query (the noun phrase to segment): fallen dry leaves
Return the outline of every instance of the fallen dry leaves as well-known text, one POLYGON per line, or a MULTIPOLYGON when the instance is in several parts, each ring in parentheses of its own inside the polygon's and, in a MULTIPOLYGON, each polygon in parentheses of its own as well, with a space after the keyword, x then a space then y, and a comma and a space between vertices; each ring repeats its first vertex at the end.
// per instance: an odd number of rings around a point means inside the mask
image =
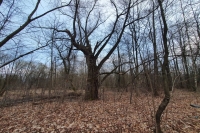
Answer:
MULTIPOLYGON (((15 106, 9 107, 5 107, 0 109, 0 132, 39 132, 64 133, 69 132, 76 133, 83 132, 100 133, 104 132, 115 133, 144 133, 153 132, 154 124, 154 120, 153 118, 154 114, 152 100, 153 102, 151 95, 143 94, 137 97, 133 96, 133 103, 129 105, 130 94, 123 92, 122 94, 119 92, 106 92, 103 100, 84 102, 80 100, 69 102, 71 101, 66 101, 62 102, 56 101, 50 103, 46 102, 43 102, 40 104, 35 105, 31 103, 26 103, 15 106)), ((199 95, 192 92, 180 91, 177 90, 173 95, 169 105, 164 113, 162 117, 162 128, 164 132, 169 133, 196 133, 200 132, 200 112, 196 109, 189 106, 191 102, 199 104, 200 99, 199 95)), ((163 97, 155 98, 156 111, 159 104, 163 97)))

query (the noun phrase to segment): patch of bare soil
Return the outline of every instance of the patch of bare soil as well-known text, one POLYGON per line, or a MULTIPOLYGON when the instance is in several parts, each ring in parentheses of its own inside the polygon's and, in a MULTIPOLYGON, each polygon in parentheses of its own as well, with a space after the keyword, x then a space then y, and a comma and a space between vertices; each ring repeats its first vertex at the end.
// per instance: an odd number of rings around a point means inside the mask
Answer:
MULTIPOLYGON (((132 104, 129 103, 130 99, 130 93, 105 92, 104 100, 84 102, 80 100, 72 101, 68 101, 60 102, 62 101, 43 102, 39 104, 34 104, 33 102, 23 103, 16 106, 12 106, 8 107, 0 108, 0 132, 39 132, 64 133, 68 132, 77 133, 81 132, 86 133, 90 132, 93 133, 100 133, 104 132, 115 133, 152 133, 155 125, 154 118, 154 110, 156 110, 162 99, 162 97, 152 98, 151 95, 143 94, 137 97, 135 95, 132 100, 132 104)), ((200 132, 200 113, 199 109, 191 107, 190 104, 200 104, 200 96, 192 92, 180 91, 176 90, 174 93, 169 105, 168 106, 162 117, 162 128, 164 132, 169 133, 195 133, 200 132)))

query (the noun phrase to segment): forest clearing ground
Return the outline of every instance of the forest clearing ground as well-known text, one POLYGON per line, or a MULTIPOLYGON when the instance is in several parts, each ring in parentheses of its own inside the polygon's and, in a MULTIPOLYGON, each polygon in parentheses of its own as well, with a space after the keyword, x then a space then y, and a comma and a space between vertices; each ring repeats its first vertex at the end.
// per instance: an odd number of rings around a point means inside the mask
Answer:
MULTIPOLYGON (((132 104, 129 103, 130 99, 130 93, 124 92, 105 92, 104 100, 92 101, 84 102, 80 100, 76 101, 66 101, 62 102, 60 101, 46 102, 36 105, 35 105, 30 102, 21 104, 15 106, 0 108, 0 132, 4 133, 7 132, 59 132, 64 133, 67 132, 75 132, 73 133, 82 132, 96 132, 123 133, 127 132, 136 133, 145 133, 152 132, 154 125, 153 116, 154 112, 153 110, 152 95, 143 93, 137 97, 133 96, 132 104)), ((196 133, 200 132, 200 110, 190 106, 191 103, 200 105, 200 94, 181 90, 175 90, 172 98, 169 104, 162 117, 162 128, 164 132, 169 133, 196 133)), ((162 99, 162 94, 160 97, 154 98, 155 104, 156 105, 155 110, 156 110, 162 99)))

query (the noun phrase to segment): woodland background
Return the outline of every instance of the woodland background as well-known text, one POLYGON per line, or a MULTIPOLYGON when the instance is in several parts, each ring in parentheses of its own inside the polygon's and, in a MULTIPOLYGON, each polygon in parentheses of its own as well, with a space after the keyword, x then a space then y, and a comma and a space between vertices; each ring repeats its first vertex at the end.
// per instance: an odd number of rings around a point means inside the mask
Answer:
POLYGON ((0 2, 0 53, 0 122, 1 132, 9 131, 14 132, 46 131, 65 132, 79 131, 88 132, 154 132, 161 133, 161 128, 166 132, 200 132, 199 119, 199 113, 198 108, 191 108, 190 104, 200 105, 199 101, 200 81, 200 10, 200 0, 137 0, 133 1, 129 0, 109 0, 105 1, 91 0, 68 0, 54 1, 36 0, 38 1, 29 0, 25 1, 21 0, 4 0, 0 2), (106 121, 104 126, 101 121, 106 121), (54 125, 48 125, 49 122, 54 125), (8 123, 12 118, 12 122, 8 123))

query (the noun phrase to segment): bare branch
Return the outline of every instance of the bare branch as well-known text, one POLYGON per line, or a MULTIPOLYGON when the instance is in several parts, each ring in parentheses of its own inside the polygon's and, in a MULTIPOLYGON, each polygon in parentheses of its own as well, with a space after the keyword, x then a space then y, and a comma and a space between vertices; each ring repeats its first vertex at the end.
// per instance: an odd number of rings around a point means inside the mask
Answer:
POLYGON ((1 68, 9 64, 10 63, 15 61, 21 58, 34 52, 38 50, 47 46, 49 45, 47 44, 45 45, 40 47, 28 52, 24 54, 20 55, 17 57, 7 62, 0 66, 0 68, 1 68))
POLYGON ((39 5, 41 0, 38 0, 35 7, 28 17, 26 21, 17 29, 10 34, 0 42, 0 47, 2 47, 4 45, 17 34, 22 31, 25 27, 33 21, 37 19, 42 17, 47 14, 58 9, 68 6, 71 2, 71 1, 66 5, 60 6, 50 10, 38 16, 31 19, 31 18, 34 14, 38 8, 39 5))

